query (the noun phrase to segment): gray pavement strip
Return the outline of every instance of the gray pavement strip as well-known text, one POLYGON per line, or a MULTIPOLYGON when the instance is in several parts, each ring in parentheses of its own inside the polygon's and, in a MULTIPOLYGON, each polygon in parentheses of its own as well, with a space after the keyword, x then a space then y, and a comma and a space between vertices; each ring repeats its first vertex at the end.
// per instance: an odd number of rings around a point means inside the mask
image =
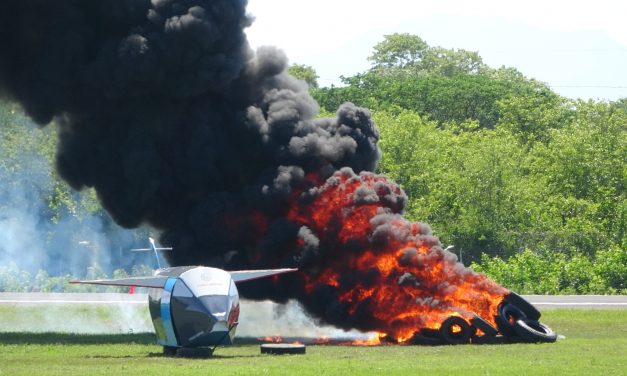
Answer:
MULTIPOLYGON (((123 305, 130 304, 147 304, 147 294, 97 293, 35 293, 0 293, 0 304, 119 304, 123 305)), ((579 308, 584 309, 588 308, 627 309, 627 295, 523 295, 523 297, 539 308, 579 308)))

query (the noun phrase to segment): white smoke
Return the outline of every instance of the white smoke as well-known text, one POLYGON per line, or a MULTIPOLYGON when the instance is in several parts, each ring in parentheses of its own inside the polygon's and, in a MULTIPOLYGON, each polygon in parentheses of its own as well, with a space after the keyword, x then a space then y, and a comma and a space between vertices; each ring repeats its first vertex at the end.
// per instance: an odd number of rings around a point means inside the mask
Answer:
MULTIPOLYGON (((45 208, 42 196, 49 195, 53 190, 50 166, 42 155, 24 150, 16 150, 0 147, 0 265, 10 265, 30 271, 41 267, 46 259, 46 254, 43 248, 45 234, 40 230, 41 220, 39 213, 44 213, 45 208)), ((28 127, 32 131, 39 131, 25 117, 17 115, 12 119, 0 119, 4 121, 18 121, 22 127, 28 127)), ((2 127, 0 133, 5 140, 12 135, 2 127)))
POLYGON ((346 331, 321 323, 310 317, 297 301, 292 300, 285 304, 279 304, 269 301, 256 301, 242 300, 241 309, 237 335, 241 337, 251 337, 255 338, 272 337, 322 338, 341 339, 364 339, 369 338, 369 334, 354 330, 346 331))
POLYGON ((146 295, 137 295, 106 293, 91 294, 53 293, 0 293, 0 311, 2 315, 0 322, 0 332, 45 332, 87 334, 109 334, 142 333, 154 331, 149 314, 146 295))
MULTIPOLYGON (((147 302, 147 297, 144 293, 135 295, 110 293, 90 294, 0 293, 0 309, 3 313, 3 320, 0 320, 0 332, 53 332, 60 333, 93 334, 154 333, 147 302)), ((306 338, 351 339, 367 339, 369 334, 356 331, 345 331, 329 326, 321 325, 307 315, 297 302, 291 301, 283 305, 268 301, 259 302, 244 300, 241 303, 241 311, 237 333, 239 338, 289 337, 306 338)))
POLYGON ((123 229, 114 223, 103 210, 90 211, 80 202, 89 194, 72 191, 64 183, 57 179, 50 158, 46 157, 46 148, 55 149, 51 142, 56 136, 51 129, 39 129, 18 110, 3 103, 0 107, 0 175, 0 266, 26 272, 32 277, 41 269, 53 276, 71 274, 82 278, 90 267, 109 272, 123 266, 130 270, 133 260, 140 259, 152 264, 152 255, 132 254, 127 250, 134 246, 140 232, 123 229))

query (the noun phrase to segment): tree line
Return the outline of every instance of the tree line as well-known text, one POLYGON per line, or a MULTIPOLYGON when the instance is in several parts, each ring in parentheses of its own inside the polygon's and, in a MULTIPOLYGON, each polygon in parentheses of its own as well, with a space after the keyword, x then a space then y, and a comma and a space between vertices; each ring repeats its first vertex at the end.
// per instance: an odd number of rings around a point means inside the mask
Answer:
MULTIPOLYGON (((543 83, 525 76, 514 68, 486 66, 477 52, 430 46, 418 36, 407 34, 391 34, 374 46, 369 70, 343 79, 341 86, 319 87, 314 68, 299 64, 290 67, 290 72, 308 83, 313 97, 319 102, 323 116, 335 111, 340 104, 348 101, 370 109, 380 131, 380 146, 384 154, 377 170, 400 184, 410 199, 405 215, 409 220, 429 223, 445 246, 451 245, 464 264, 487 274, 510 289, 524 293, 627 293, 627 203, 625 189, 627 178, 627 99, 610 102, 571 99, 560 96, 543 83)), ((54 126, 41 129, 23 124, 28 121, 15 106, 4 103, 0 105, 0 174, 3 186, 0 190, 0 220, 13 205, 8 200, 13 185, 22 192, 28 186, 26 202, 36 196, 45 204, 36 209, 52 240, 56 232, 55 225, 65 218, 72 218, 78 229, 86 216, 108 217, 99 206, 93 191, 74 192, 58 178, 52 167, 56 140, 54 126), (22 185, 26 181, 46 183, 22 185), (35 158, 24 159, 25 153, 35 158)), ((67 273, 34 272, 4 265, 0 269, 0 291, 59 291, 72 276, 67 273)), ((112 273, 93 268, 85 272, 101 277, 112 273)), ((136 273, 130 267, 112 272, 114 276, 136 273)), ((137 238, 145 237, 145 231, 139 231, 137 238)))
MULTIPOLYGON (((74 292, 78 293, 97 292, 103 292, 126 293, 130 291, 130 287, 122 287, 104 286, 80 284, 69 284, 70 281, 81 279, 94 279, 121 278, 152 275, 153 268, 144 264, 140 264, 132 266, 129 271, 123 268, 115 269, 109 276, 99 265, 95 264, 87 268, 80 278, 71 274, 51 275, 48 271, 41 269, 32 275, 29 271, 22 270, 13 264, 0 266, 0 292, 74 292)), ((140 289, 144 293, 146 289, 140 289)))

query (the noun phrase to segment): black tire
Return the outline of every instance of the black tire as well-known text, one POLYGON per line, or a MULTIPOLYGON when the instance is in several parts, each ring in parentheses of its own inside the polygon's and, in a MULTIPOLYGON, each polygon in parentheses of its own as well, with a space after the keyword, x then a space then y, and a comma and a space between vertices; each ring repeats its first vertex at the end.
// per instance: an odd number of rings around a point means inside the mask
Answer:
POLYGON ((484 345, 497 344, 503 344, 508 343, 508 338, 504 336, 500 335, 492 336, 487 336, 483 335, 485 336, 475 337, 471 338, 471 343, 474 344, 484 345))
POLYGON ((168 356, 176 356, 178 348, 173 346, 163 346, 163 355, 168 356))
POLYGON ((426 328, 422 328, 418 333, 426 337, 433 338, 440 338, 440 334, 439 329, 426 328))
POLYGON ((512 344, 521 343, 530 343, 517 335, 513 335, 515 336, 506 337, 506 343, 512 344))
POLYGON ((537 321, 533 320, 526 318, 528 319, 521 319, 517 320, 514 326, 514 330, 519 337, 526 342, 555 342, 557 338, 557 334, 553 330, 547 326, 537 321))
POLYGON ((540 319, 541 315, 540 311, 529 302, 516 293, 515 292, 511 292, 504 297, 504 301, 509 303, 515 306, 519 309, 525 314, 527 318, 537 321, 540 319))
POLYGON ((432 336, 431 334, 425 335, 420 332, 416 332, 409 342, 414 345, 425 345, 432 346, 443 345, 444 342, 441 337, 440 339, 439 332, 437 336, 432 336))
POLYGON ((444 343, 456 345, 459 344, 465 344, 469 342, 470 338, 474 331, 468 323, 463 318, 456 316, 449 316, 442 324, 439 330, 440 336, 444 342, 444 343), (458 331, 454 331, 454 327, 458 329, 458 331))
POLYGON ((503 335, 508 336, 515 336, 514 325, 517 320, 527 318, 525 314, 520 309, 515 306, 511 304, 506 302, 502 302, 499 306, 497 310, 498 314, 495 318, 496 323, 499 330, 503 335))
POLYGON ((498 330, 492 325, 487 321, 480 317, 476 315, 470 320, 471 325, 482 332, 485 336, 495 336, 498 334, 498 330))
POLYGON ((286 354, 306 354, 306 346, 303 344, 274 343, 273 343, 269 344, 264 344, 260 345, 260 352, 263 354, 281 355, 286 354))
POLYGON ((397 344, 398 342, 398 340, 394 337, 390 335, 385 335, 387 336, 381 337, 381 341, 384 342, 392 344, 397 344))

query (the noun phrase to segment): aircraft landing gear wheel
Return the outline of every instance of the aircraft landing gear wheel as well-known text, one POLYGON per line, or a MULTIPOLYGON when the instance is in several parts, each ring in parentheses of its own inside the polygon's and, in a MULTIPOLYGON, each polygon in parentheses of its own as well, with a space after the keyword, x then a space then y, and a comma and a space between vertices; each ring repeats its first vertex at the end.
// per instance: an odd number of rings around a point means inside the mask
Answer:
POLYGON ((163 346, 163 355, 168 356, 176 356, 177 354, 177 347, 171 346, 163 346))
POLYGON ((190 348, 184 347, 177 348, 176 356, 183 358, 206 358, 211 357, 213 352, 212 349, 204 347, 190 348))

